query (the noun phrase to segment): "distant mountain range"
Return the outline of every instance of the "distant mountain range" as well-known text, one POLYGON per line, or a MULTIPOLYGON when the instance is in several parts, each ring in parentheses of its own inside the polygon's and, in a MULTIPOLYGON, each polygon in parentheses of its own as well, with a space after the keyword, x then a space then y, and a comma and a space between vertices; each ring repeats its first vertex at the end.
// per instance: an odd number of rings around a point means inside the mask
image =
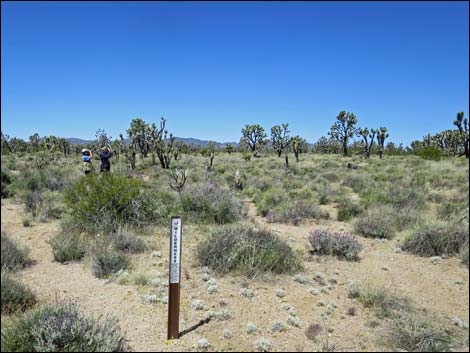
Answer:
MULTIPOLYGON (((206 147, 210 141, 206 140, 202 140, 194 138, 193 138, 174 137, 176 141, 180 141, 189 145, 195 146, 198 147, 206 147)), ((72 138, 66 138, 66 140, 70 142, 72 144, 82 144, 84 145, 89 144, 94 142, 96 140, 86 140, 78 138, 70 137, 72 138)), ((224 147, 230 144, 234 147, 235 147, 239 146, 237 142, 222 142, 224 143, 214 141, 216 147, 224 147)), ((125 139, 125 142, 128 142, 128 139, 125 139)))

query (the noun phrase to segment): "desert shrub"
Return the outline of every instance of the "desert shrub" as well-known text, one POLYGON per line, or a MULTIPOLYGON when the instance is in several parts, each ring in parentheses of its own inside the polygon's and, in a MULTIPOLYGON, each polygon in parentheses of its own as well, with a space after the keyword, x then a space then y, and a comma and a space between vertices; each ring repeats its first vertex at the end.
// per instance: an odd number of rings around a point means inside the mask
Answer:
POLYGON ((306 328, 305 332, 305 336, 310 340, 315 341, 319 334, 323 331, 322 326, 318 324, 312 323, 306 328))
POLYGON ((420 217, 420 211, 410 207, 400 208, 399 209, 395 208, 394 209, 395 226, 398 231, 402 231, 413 227, 420 217))
POLYGON ((84 230, 91 233, 97 230, 103 230, 108 231, 115 230, 119 224, 127 223, 132 226, 138 226, 148 224, 155 219, 155 212, 156 206, 152 198, 154 195, 144 189, 143 181, 135 179, 119 176, 112 173, 105 173, 98 175, 90 174, 79 179, 76 183, 65 189, 64 194, 64 199, 66 204, 70 211, 72 217, 79 222, 84 230))
POLYGON ((328 204, 332 202, 336 194, 334 190, 331 188, 329 184, 325 184, 321 187, 317 188, 317 192, 318 202, 321 206, 322 205, 328 204))
POLYGON ((130 227, 126 226, 119 226, 116 232, 110 234, 114 246, 117 250, 126 252, 131 253, 140 253, 144 252, 147 248, 146 242, 141 238, 134 234, 130 227))
POLYGON ((42 200, 42 206, 39 213, 42 219, 60 219, 64 211, 64 206, 61 201, 61 196, 59 192, 55 191, 46 191, 41 194, 42 200))
POLYGON ((127 269, 129 266, 129 260, 126 256, 108 248, 98 248, 100 249, 95 249, 95 253, 92 257, 92 267, 93 273, 96 277, 100 278, 104 278, 109 276, 121 270, 127 269))
POLYGON ((309 235, 308 240, 312 248, 312 252, 324 255, 336 256, 340 258, 343 258, 349 261, 355 261, 359 259, 359 254, 363 248, 362 244, 357 241, 354 237, 344 233, 338 233, 321 230, 315 230, 309 235))
POLYGON ((442 220, 451 220, 457 216, 461 213, 461 211, 466 209, 468 215, 468 203, 466 206, 464 203, 449 201, 443 203, 439 205, 438 210, 438 218, 442 220))
POLYGON ((270 210, 266 216, 268 222, 287 223, 291 223, 297 226, 301 220, 306 219, 329 219, 329 213, 323 210, 317 205, 312 202, 305 200, 299 200, 295 201, 291 204, 286 205, 286 207, 280 210, 270 210))
POLYGON ((31 265, 33 261, 29 256, 29 249, 22 247, 18 246, 5 232, 1 232, 1 265, 2 269, 13 270, 26 267, 31 265))
POLYGON ((260 192, 258 191, 253 194, 253 200, 255 203, 258 211, 261 216, 266 216, 269 212, 269 211, 277 208, 284 204, 287 200, 287 196, 285 192, 279 188, 274 189, 270 189, 265 192, 260 192))
POLYGON ((390 288, 386 288, 382 286, 371 285, 370 283, 364 284, 357 282, 352 282, 348 288, 348 297, 356 299, 367 308, 372 308, 379 317, 392 317, 398 312, 403 311, 407 311, 411 309, 411 302, 406 298, 402 298, 395 295, 391 292, 390 288))
POLYGON ((463 263, 466 264, 467 267, 469 267, 469 242, 467 241, 462 247, 460 251, 460 255, 463 263))
POLYGON ((127 351, 127 347, 124 336, 120 332, 116 319, 109 317, 95 319, 87 317, 80 313, 76 304, 70 303, 56 303, 44 305, 15 319, 2 330, 2 351, 21 352, 111 352, 127 351))
POLYGON ((11 188, 11 185, 13 181, 13 176, 7 170, 2 167, 1 170, 1 198, 6 198, 11 197, 14 193, 11 188))
POLYGON ((365 189, 367 185, 367 182, 365 177, 360 175, 352 174, 347 174, 344 178, 342 184, 343 182, 343 185, 347 186, 353 189, 357 193, 365 189))
POLYGON ((24 227, 28 227, 32 226, 32 219, 30 215, 25 213, 21 215, 21 223, 22 223, 24 227))
POLYGON ((57 191, 62 190, 66 186, 67 182, 66 177, 68 171, 63 168, 58 167, 56 168, 51 168, 42 170, 38 170, 33 168, 27 168, 16 178, 13 186, 15 190, 22 191, 20 190, 29 191, 42 191, 46 190, 57 191))
POLYGON ((387 322, 384 330, 383 341, 386 346, 396 351, 419 352, 447 352, 451 350, 454 340, 454 336, 451 330, 434 318, 418 313, 415 312, 411 313, 403 313, 395 317, 387 322))
POLYGON ((267 272, 278 273, 291 273, 297 271, 302 268, 301 261, 301 257, 292 250, 290 246, 273 233, 265 229, 256 229, 249 226, 227 226, 218 229, 213 232, 203 241, 199 245, 197 249, 197 253, 199 261, 202 266, 207 266, 220 273, 239 272, 251 277, 267 272))
POLYGON ((1 276, 1 313, 11 313, 17 311, 22 311, 30 307, 36 303, 35 296, 29 288, 21 283, 11 278, 11 276, 7 271, 2 271, 1 276))
POLYGON ((230 223, 237 220, 241 217, 243 209, 243 205, 235 195, 230 191, 222 188, 216 184, 211 182, 207 182, 197 186, 189 187, 186 191, 181 194, 180 205, 182 212, 194 221, 204 223, 212 223, 223 224, 230 223))
POLYGON ((43 199, 41 193, 38 191, 32 191, 28 190, 20 193, 19 194, 22 200, 25 204, 25 208, 27 212, 29 212, 34 216, 38 215, 39 212, 43 204, 43 199))
POLYGON ((366 237, 373 238, 382 238, 389 239, 393 238, 394 234, 394 225, 393 210, 392 208, 381 206, 383 207, 379 207, 367 210, 355 223, 355 231, 362 235, 366 237))
POLYGON ((441 150, 433 146, 427 146, 420 148, 420 149, 417 153, 422 159, 438 161, 442 158, 442 155, 441 150))
POLYGON ((53 237, 49 242, 52 248, 54 260, 62 263, 70 261, 78 261, 82 259, 85 255, 87 251, 87 242, 84 237, 77 233, 72 232, 70 233, 60 233, 53 237))
POLYGON ((392 206, 398 209, 403 208, 411 208, 420 209, 424 207, 426 200, 423 190, 414 185, 410 185, 407 181, 398 181, 394 182, 389 182, 384 185, 384 183, 376 183, 371 187, 360 191, 361 199, 366 206, 377 205, 377 204, 382 205, 384 204, 392 206))
POLYGON ((340 221, 348 221, 353 217, 355 217, 359 215, 362 211, 362 207, 348 198, 344 198, 342 199, 341 199, 338 205, 338 211, 337 220, 340 221))
POLYGON ((446 222, 422 219, 418 222, 405 239, 402 245, 402 249, 421 256, 439 256, 443 254, 453 255, 458 253, 464 244, 468 242, 469 238, 469 232, 468 223, 446 223, 446 222))

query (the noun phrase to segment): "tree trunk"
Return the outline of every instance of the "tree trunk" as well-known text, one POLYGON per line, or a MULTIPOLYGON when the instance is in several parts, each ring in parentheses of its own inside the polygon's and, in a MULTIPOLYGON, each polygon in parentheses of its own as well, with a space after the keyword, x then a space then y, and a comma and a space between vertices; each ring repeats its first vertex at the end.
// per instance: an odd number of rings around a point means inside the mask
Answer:
POLYGON ((285 157, 286 168, 287 167, 289 166, 288 158, 288 154, 286 152, 285 157))

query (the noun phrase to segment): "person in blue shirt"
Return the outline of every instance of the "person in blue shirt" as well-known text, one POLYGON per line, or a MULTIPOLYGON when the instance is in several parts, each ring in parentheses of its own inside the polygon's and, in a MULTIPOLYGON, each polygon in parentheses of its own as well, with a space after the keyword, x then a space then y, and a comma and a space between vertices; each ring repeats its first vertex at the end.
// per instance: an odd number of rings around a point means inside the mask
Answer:
POLYGON ((83 170, 85 174, 86 175, 92 172, 93 171, 93 167, 92 163, 93 155, 92 151, 88 149, 82 149, 82 156, 83 166, 83 170))

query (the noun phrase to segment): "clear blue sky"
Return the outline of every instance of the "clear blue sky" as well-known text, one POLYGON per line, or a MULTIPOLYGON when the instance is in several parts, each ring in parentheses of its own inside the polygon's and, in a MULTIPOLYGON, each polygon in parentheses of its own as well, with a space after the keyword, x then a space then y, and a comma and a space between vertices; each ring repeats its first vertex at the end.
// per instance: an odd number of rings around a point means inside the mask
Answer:
POLYGON ((458 111, 463 111, 468 118, 469 94, 469 6, 467 2, 333 2, 192 2, 67 2, 1 2, 1 31, 1 98, 2 132, 27 139, 32 133, 91 139, 98 128, 105 129, 113 138, 127 129, 132 118, 137 117, 157 122, 162 115, 168 118, 167 128, 177 136, 237 142, 244 124, 261 123, 268 131, 272 125, 288 122, 293 134, 299 134, 311 142, 326 134, 340 110, 352 111, 358 116, 359 126, 371 127, 388 126, 392 141, 407 143, 414 139, 449 128, 458 111))

